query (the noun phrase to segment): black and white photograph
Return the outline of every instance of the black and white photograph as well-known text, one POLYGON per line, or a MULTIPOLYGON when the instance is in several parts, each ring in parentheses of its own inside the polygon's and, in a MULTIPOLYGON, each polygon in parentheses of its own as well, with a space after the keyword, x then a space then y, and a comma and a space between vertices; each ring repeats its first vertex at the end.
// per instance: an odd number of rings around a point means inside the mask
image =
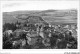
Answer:
POLYGON ((2 49, 78 49, 78 11, 77 7, 78 7, 77 1, 2 1, 2 29, 2 49))

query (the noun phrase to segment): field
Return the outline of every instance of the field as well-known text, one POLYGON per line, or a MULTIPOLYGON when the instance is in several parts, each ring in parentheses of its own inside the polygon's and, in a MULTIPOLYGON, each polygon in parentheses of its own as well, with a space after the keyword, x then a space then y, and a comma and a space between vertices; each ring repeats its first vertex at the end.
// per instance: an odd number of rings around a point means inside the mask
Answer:
POLYGON ((59 24, 64 23, 62 24, 69 23, 76 23, 77 25, 77 10, 73 9, 75 10, 49 10, 37 11, 38 10, 34 11, 21 11, 7 12, 3 12, 3 25, 6 21, 6 23, 12 23, 13 21, 13 23, 17 21, 17 20, 21 22, 25 21, 17 18, 22 18, 24 19, 28 17, 29 16, 39 16, 43 18, 41 19, 43 19, 47 22, 51 24, 56 24, 54 23, 58 24, 59 22, 59 24), (20 17, 18 17, 18 16, 19 16, 20 17))

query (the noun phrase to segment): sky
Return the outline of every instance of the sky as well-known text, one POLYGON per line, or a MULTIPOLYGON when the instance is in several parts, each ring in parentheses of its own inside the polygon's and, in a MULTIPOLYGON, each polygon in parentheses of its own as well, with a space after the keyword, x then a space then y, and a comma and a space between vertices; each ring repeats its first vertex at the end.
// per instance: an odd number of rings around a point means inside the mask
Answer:
POLYGON ((79 1, 2 1, 1 4, 1 8, 2 12, 9 12, 23 10, 45 10, 52 9, 59 10, 72 9, 77 9, 79 6, 79 1))

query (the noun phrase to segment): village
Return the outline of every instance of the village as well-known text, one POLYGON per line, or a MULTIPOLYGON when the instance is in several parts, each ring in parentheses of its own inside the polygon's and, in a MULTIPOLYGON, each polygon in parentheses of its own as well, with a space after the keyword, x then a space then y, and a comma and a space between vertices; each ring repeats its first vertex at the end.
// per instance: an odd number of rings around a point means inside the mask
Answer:
POLYGON ((54 24, 48 23, 41 18, 43 17, 37 16, 29 16, 25 19, 21 19, 26 21, 22 23, 23 22, 18 22, 18 21, 15 23, 5 23, 3 26, 3 49, 77 49, 77 24, 54 24))

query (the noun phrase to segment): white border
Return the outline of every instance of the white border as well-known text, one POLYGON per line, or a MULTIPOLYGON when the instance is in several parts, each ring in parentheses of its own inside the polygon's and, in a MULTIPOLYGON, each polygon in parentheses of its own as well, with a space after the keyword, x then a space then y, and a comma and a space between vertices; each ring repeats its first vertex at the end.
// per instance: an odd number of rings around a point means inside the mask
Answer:
MULTIPOLYGON (((78 22, 77 20, 78 24, 78 49, 11 49, 5 50, 7 49, 2 49, 2 20, 3 22, 2 17, 2 13, 0 8, 0 21, 1 19, 0 24, 0 53, 29 53, 27 54, 32 53, 38 53, 36 54, 40 53, 42 54, 43 53, 58 53, 71 52, 79 52, 80 50, 80 45, 79 40, 80 42, 80 35, 79 37, 80 33, 79 35, 80 31, 80 20, 79 16, 80 18, 79 13, 79 6, 78 9, 78 22)), ((1 4, 0 7, 1 9, 1 4)), ((57 0, 57 1, 58 1, 59 0, 57 0)), ((70 0, 68 0, 68 1, 69 1, 70 0)), ((75 0, 73 0, 73 1, 74 1, 75 0)), ((78 0, 78 1, 79 1, 80 0, 78 0)), ((0 0, 0 2, 1 2, 1 1, 0 0)))

